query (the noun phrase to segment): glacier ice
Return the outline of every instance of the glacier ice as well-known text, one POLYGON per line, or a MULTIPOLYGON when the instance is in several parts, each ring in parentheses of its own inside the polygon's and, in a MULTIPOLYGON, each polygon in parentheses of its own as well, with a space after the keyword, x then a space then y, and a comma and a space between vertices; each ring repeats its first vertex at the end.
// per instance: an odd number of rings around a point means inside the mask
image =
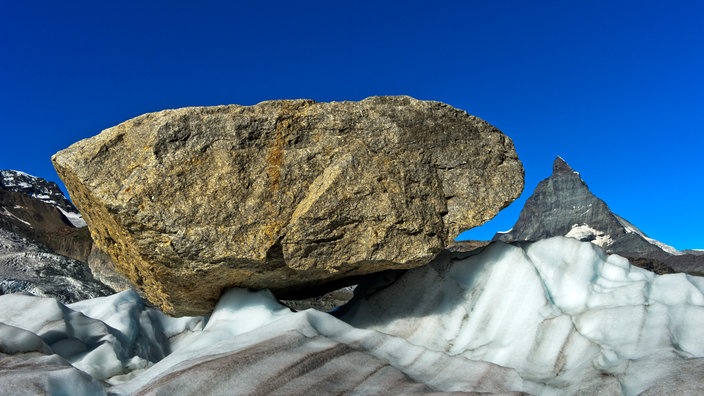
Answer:
POLYGON ((403 394, 464 391, 496 393, 523 392, 534 394, 701 394, 704 357, 704 279, 683 274, 658 275, 630 265, 626 259, 606 253, 592 244, 562 237, 531 243, 494 243, 480 251, 457 253, 444 252, 430 265, 401 273, 377 275, 358 286, 354 300, 344 308, 340 318, 314 310, 294 312, 277 302, 270 292, 231 289, 224 293, 210 317, 172 318, 145 305, 136 293, 129 291, 67 305, 53 299, 21 295, 0 295, 0 389, 9 394, 23 394, 29 385, 53 395, 71 389, 71 394, 275 394, 386 393, 403 394))
MULTIPOLYGON (((631 266, 625 258, 608 254, 594 245, 561 236, 536 242, 512 245, 493 243, 478 255, 444 254, 429 266, 409 271, 387 287, 372 286, 365 294, 365 285, 358 286, 359 295, 342 318, 350 324, 402 337, 417 345, 470 359, 487 361, 516 370, 526 382, 526 392, 538 394, 570 394, 593 392, 636 394, 660 385, 664 379, 680 373, 680 369, 704 357, 704 342, 700 330, 704 324, 704 298, 701 278, 680 274, 656 275, 643 269, 631 266)), ((699 371, 686 382, 696 387, 703 372, 699 371)))

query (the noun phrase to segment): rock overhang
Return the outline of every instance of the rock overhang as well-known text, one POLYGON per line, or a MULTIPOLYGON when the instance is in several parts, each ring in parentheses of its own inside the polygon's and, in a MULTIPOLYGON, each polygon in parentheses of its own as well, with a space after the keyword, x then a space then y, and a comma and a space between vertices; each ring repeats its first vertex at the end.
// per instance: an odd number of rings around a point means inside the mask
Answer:
POLYGON ((426 264, 460 232, 486 222, 518 196, 523 188, 523 169, 510 139, 493 126, 450 105, 404 97, 372 97, 359 102, 316 103, 310 100, 267 101, 253 106, 192 107, 142 115, 75 144, 52 157, 55 167, 89 226, 97 245, 114 259, 119 269, 143 290, 152 303, 173 314, 205 314, 211 309, 224 287, 237 286, 296 293, 320 284, 387 269, 410 268, 426 264))

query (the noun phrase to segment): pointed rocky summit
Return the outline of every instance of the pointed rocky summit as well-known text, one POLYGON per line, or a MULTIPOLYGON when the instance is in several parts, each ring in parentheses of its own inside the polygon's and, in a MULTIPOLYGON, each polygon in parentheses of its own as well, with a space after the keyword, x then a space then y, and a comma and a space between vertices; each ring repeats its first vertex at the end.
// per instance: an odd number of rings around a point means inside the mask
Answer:
POLYGON ((701 272, 695 256, 683 254, 672 247, 650 238, 628 221, 612 212, 605 202, 593 194, 577 172, 572 169, 563 158, 557 157, 554 162, 552 175, 538 184, 532 196, 528 198, 516 224, 509 232, 495 234, 494 239, 506 242, 521 241, 535 241, 556 236, 565 236, 584 241, 588 241, 600 246, 610 253, 614 253, 630 258, 633 263, 660 272, 680 271, 694 273, 701 272))

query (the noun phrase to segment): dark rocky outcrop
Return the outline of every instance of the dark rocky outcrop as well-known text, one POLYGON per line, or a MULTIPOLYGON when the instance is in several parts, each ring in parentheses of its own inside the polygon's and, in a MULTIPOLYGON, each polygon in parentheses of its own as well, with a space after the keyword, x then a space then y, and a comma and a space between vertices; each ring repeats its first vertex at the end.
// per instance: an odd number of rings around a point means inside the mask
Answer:
POLYGON ((88 224, 96 244, 114 259, 119 269, 138 285, 152 302, 173 315, 209 313, 224 287, 270 288, 280 297, 304 294, 311 286, 390 268, 411 268, 427 263, 461 231, 484 223, 519 195, 523 186, 523 169, 510 139, 486 122, 439 102, 419 101, 409 97, 376 97, 357 102, 316 103, 309 100, 267 101, 254 106, 194 107, 142 115, 73 145, 52 157, 54 165, 88 224))
POLYGON ((552 175, 539 183, 534 192, 527 200, 517 222, 509 232, 495 234, 494 240, 507 242, 520 241, 535 241, 556 236, 568 236, 579 240, 591 242, 602 247, 609 253, 615 253, 630 259, 633 264, 650 270, 660 274, 676 272, 685 272, 697 275, 704 274, 704 256, 680 253, 672 247, 648 237, 645 233, 623 218, 613 213, 605 202, 593 194, 577 172, 572 169, 562 158, 558 157, 554 162, 552 175))
POLYGON ((78 211, 64 195, 56 183, 15 170, 0 170, 0 227, 42 244, 54 252, 82 261, 86 260, 91 249, 92 241, 87 229, 82 229, 85 225, 78 211))
POLYGON ((40 243, 57 253, 81 261, 86 261, 91 249, 92 241, 87 228, 76 228, 69 221, 55 206, 20 192, 16 192, 0 189, 0 228, 8 230, 40 243))

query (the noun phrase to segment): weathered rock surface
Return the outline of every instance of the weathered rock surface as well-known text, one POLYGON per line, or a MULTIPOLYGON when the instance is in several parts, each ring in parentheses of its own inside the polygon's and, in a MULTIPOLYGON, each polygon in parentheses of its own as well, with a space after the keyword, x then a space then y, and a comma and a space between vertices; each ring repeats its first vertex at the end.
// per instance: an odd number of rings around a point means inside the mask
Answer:
POLYGON ((409 97, 374 97, 358 102, 317 103, 307 100, 267 101, 254 106, 193 107, 147 114, 121 124, 59 152, 51 159, 87 223, 97 246, 114 258, 119 270, 143 290, 149 299, 168 313, 180 315, 210 313, 224 287, 270 288, 282 298, 300 293, 313 285, 390 268, 410 268, 426 264, 461 231, 484 223, 519 195, 523 187, 523 170, 511 140, 486 122, 442 103, 415 100, 409 97))
POLYGON ((96 279, 116 291, 123 291, 129 289, 136 289, 135 285, 121 273, 116 270, 114 262, 109 255, 93 245, 90 253, 87 259, 87 264, 96 279))

